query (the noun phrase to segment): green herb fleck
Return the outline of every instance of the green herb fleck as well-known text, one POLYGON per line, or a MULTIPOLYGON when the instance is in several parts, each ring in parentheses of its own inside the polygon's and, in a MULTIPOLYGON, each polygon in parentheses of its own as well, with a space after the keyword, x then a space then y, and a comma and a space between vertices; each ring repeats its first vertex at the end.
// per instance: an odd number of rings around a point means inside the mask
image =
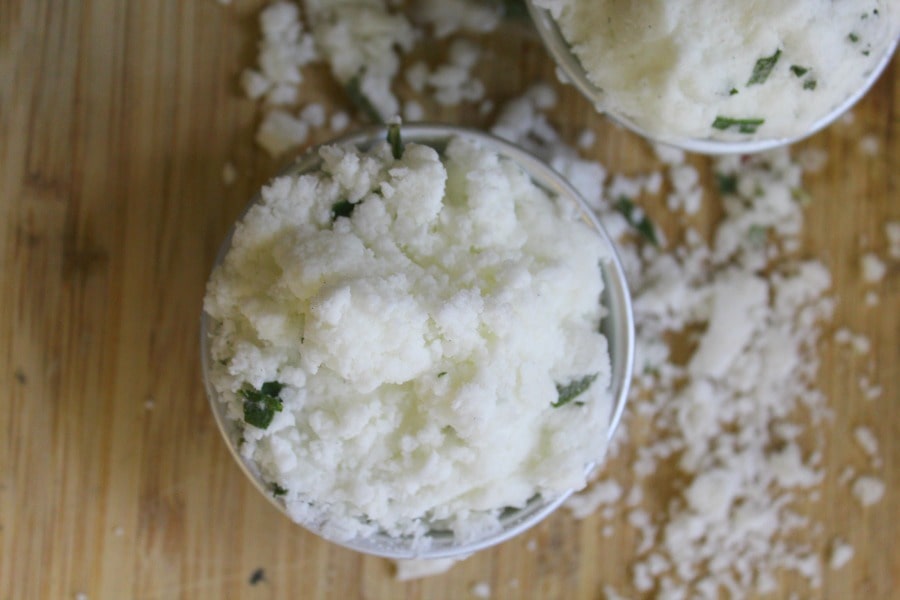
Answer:
POLYGON ((627 197, 621 196, 616 203, 615 209, 622 214, 632 227, 646 239, 655 246, 659 246, 659 240, 656 234, 655 229, 651 221, 643 214, 638 215, 633 201, 627 197))
POLYGON ((737 127, 739 132, 749 134, 755 133, 758 127, 764 123, 764 119, 760 118, 747 118, 741 119, 719 116, 717 116, 712 124, 712 127, 721 130, 727 130, 733 127, 737 127))
POLYGON ((754 224, 749 227, 747 234, 749 240, 756 245, 763 245, 768 238, 768 234, 769 228, 758 224, 754 224))
POLYGON ((809 70, 809 68, 796 65, 791 65, 790 68, 791 72, 797 77, 801 77, 806 74, 809 70))
POLYGON ((347 82, 345 88, 349 98, 359 111, 375 124, 384 124, 385 121, 380 112, 372 103, 362 90, 360 76, 356 75, 347 82))
POLYGON ((437 374, 438 379, 439 378, 443 377, 447 375, 447 372, 445 371, 443 371, 437 374))
POLYGON ((345 217, 349 218, 352 214, 357 204, 352 203, 348 200, 342 200, 333 204, 331 209, 332 221, 333 222, 340 217, 345 217))
POLYGON ((736 95, 739 93, 737 89, 736 88, 732 88, 729 92, 730 97, 731 96, 736 95))
POLYGON ((750 78, 746 85, 750 85, 761 84, 765 82, 774 68, 781 54, 781 50, 777 49, 775 53, 769 57, 764 57, 757 60, 750 78))
POLYGON ((859 36, 855 33, 851 32, 848 36, 848 40, 852 43, 856 43, 860 40, 859 36))
POLYGON ((270 425, 275 413, 283 410, 283 403, 278 396, 283 387, 280 382, 265 382, 260 390, 247 386, 239 391, 244 400, 243 409, 245 422, 258 428, 265 429, 270 425))
POLYGON ((716 173, 715 177, 718 185, 719 192, 722 194, 730 194, 732 195, 737 193, 737 176, 732 174, 716 173))
POLYGON ((525 2, 522 0, 501 0, 503 15, 505 18, 516 19, 526 18, 529 16, 525 2))
POLYGON ((277 497, 278 496, 283 496, 287 494, 288 490, 277 483, 270 483, 270 489, 273 495, 277 497))
POLYGON ((397 160, 402 158, 404 150, 404 146, 401 137, 401 127, 399 123, 393 122, 388 125, 387 134, 387 140, 391 147, 393 157, 397 160))
POLYGON ((864 56, 868 56, 870 55, 870 51, 868 50, 864 50, 866 51, 862 51, 862 53, 864 56))
POLYGON ((815 80, 808 80, 804 82, 803 87, 804 90, 815 90, 817 85, 817 81, 815 80))
POLYGON ((558 394, 558 398, 556 402, 552 403, 552 407, 556 408, 565 405, 584 392, 588 389, 598 376, 598 372, 584 377, 580 379, 576 379, 565 385, 556 384, 558 394))

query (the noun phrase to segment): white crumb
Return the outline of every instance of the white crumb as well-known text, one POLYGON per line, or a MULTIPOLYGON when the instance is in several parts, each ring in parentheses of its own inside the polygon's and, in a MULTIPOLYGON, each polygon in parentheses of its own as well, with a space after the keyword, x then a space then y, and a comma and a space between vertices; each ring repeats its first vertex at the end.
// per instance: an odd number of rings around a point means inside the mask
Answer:
POLYGON ((885 483, 880 479, 873 476, 860 476, 854 482, 852 486, 852 493, 859 503, 864 507, 870 506, 880 501, 884 495, 885 489, 885 483))
POLYGON ((880 303, 880 299, 879 295, 875 292, 870 290, 865 294, 864 301, 867 307, 872 307, 876 306, 880 303))
POLYGON ((854 557, 854 547, 840 538, 835 538, 830 545, 828 562, 829 566, 832 570, 838 570, 847 564, 854 557))
POLYGON ((614 503, 620 499, 622 495, 622 490, 618 483, 610 480, 594 483, 588 490, 573 495, 565 501, 564 506, 569 509, 575 519, 583 519, 594 513, 600 506, 614 503))
POLYGON ((407 581, 437 575, 448 571, 453 565, 467 557, 459 558, 419 559, 395 560, 396 572, 395 579, 399 581, 407 581))
POLYGON ((582 150, 587 150, 593 147, 596 142, 596 135, 594 131, 586 128, 581 131, 577 139, 576 145, 582 150))
POLYGON ((333 114, 330 119, 329 124, 330 128, 333 133, 339 133, 343 131, 348 127, 350 120, 349 115, 346 113, 341 111, 333 114))
POLYGON ((885 233, 889 243, 888 255, 895 260, 900 260, 900 221, 893 221, 885 224, 885 233))
POLYGON ((875 283, 881 281, 884 277, 886 273, 886 266, 882 260, 874 253, 865 253, 861 259, 861 268, 864 281, 868 283, 875 283))
POLYGON ((861 137, 859 144, 860 151, 867 156, 875 156, 879 153, 880 147, 880 141, 877 135, 871 134, 861 137))
POLYGON ((490 585, 486 582, 479 582, 471 586, 470 591, 473 597, 484 599, 490 598, 491 593, 491 589, 490 585))

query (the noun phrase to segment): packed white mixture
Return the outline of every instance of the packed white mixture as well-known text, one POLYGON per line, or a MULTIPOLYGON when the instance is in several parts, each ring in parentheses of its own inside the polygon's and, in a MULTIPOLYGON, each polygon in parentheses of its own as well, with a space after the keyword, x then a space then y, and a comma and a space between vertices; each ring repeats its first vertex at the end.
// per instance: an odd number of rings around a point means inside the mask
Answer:
POLYGON ((333 145, 320 149, 321 171, 275 178, 235 229, 229 252, 210 278, 204 309, 212 319, 210 380, 240 431, 240 453, 254 464, 296 521, 322 531, 326 537, 341 540, 377 533, 420 538, 432 527, 448 528, 463 542, 494 532, 504 507, 521 507, 536 494, 550 496, 585 485, 586 467, 604 455, 610 416, 610 362, 606 339, 598 330, 602 316, 600 262, 609 259, 608 248, 592 228, 579 219, 574 203, 553 201, 518 165, 469 139, 454 138, 441 155, 429 146, 380 144, 367 152, 333 145))
POLYGON ((640 2, 613 0, 533 0, 536 5, 548 8, 591 82, 604 92, 599 104, 603 110, 626 117, 643 130, 661 139, 687 138, 737 140, 754 138, 788 138, 802 134, 859 90, 900 32, 900 8, 891 0, 817 0, 736 2, 732 0, 655 0, 640 2))

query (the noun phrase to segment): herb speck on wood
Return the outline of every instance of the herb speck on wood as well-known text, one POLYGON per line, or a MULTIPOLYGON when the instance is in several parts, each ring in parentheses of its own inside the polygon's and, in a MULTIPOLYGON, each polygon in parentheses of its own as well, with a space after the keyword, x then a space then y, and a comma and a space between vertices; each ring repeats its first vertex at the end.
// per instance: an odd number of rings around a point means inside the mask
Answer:
POLYGON ((249 581, 250 585, 254 586, 264 581, 265 581, 265 572, 263 568, 258 568, 252 572, 249 581))

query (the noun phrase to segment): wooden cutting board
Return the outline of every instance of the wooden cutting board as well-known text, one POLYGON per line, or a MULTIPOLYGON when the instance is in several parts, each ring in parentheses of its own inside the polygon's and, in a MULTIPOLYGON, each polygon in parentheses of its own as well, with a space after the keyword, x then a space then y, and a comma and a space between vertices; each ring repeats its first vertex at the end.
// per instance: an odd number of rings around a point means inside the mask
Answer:
MULTIPOLYGON (((391 563, 327 544, 286 520, 256 493, 229 456, 211 417, 198 372, 198 321, 204 284, 219 242, 253 191, 279 168, 252 143, 257 107, 240 95, 236 75, 255 60, 257 0, 222 6, 212 0, 142 2, 6 0, 0 4, 0 452, 0 599, 153 598, 455 599, 472 597, 473 584, 488 582, 494 598, 601 598, 604 583, 626 590, 636 540, 626 527, 603 539, 598 517, 579 522, 561 511, 527 534, 457 565, 449 574, 411 583, 394 582, 391 563), (227 187, 220 176, 226 161, 236 166, 238 182, 227 187)), ((872 91, 845 120, 799 146, 828 151, 826 170, 806 179, 813 202, 806 211, 805 252, 826 262, 833 275, 837 308, 833 328, 845 326, 871 339, 871 354, 859 358, 823 341, 820 381, 834 411, 834 423, 825 426, 828 472, 821 498, 807 512, 852 542, 857 555, 842 571, 826 572, 822 589, 800 594, 805 598, 898 598, 900 519, 900 377, 900 265, 894 261, 877 289, 881 304, 866 308, 859 259, 868 249, 886 255, 885 221, 900 219, 900 65, 896 59, 872 91), (865 472, 866 459, 849 434, 856 425, 870 426, 880 440, 888 491, 882 502, 866 510, 858 506, 836 476, 846 465, 865 472), (880 398, 866 401, 857 383, 863 373, 884 388, 880 398)), ((597 132, 599 142, 587 153, 616 172, 637 172, 659 167, 647 143, 603 120, 573 89, 562 89, 553 121, 571 142, 584 127, 597 132)), ((555 81, 553 65, 525 24, 483 38, 492 57, 478 74, 498 101, 514 97, 536 80, 555 81)), ((350 108, 340 90, 322 70, 311 69, 303 101, 322 101, 332 110, 350 108)), ((432 117, 483 127, 489 120, 470 108, 432 110, 432 117)), ((785 576, 779 597, 787 597, 798 581, 785 576)), ((693 161, 709 179, 709 160, 693 161)), ((439 47, 430 43, 422 52, 439 57, 439 47)), ((710 205, 701 222, 717 211, 710 205)))

